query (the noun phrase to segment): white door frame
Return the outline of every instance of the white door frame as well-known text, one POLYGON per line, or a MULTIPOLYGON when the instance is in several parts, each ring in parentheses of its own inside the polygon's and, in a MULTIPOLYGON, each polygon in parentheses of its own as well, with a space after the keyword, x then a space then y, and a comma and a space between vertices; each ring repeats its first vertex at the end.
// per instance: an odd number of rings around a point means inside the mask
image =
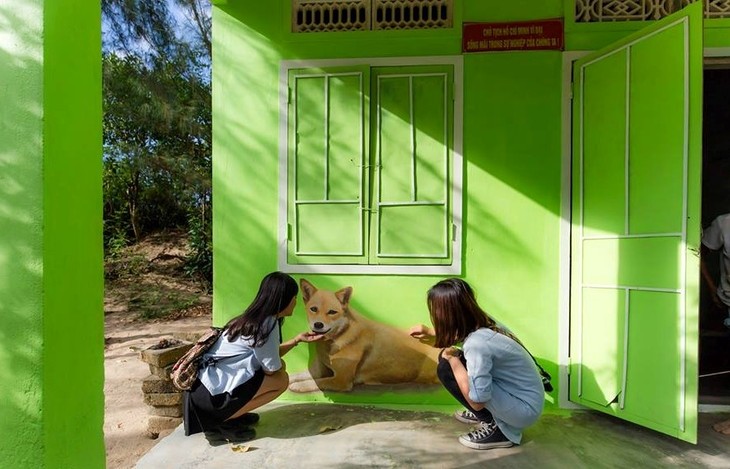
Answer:
MULTIPOLYGON (((558 404, 560 408, 579 409, 584 407, 569 401, 568 376, 570 361, 570 309, 571 225, 571 195, 572 129, 572 63, 594 51, 567 51, 562 54, 562 132, 561 139, 562 153, 561 186, 560 235, 560 245, 559 306, 559 319, 558 380, 559 385, 558 404)), ((704 57, 730 57, 730 47, 704 48, 704 57)), ((699 412, 707 412, 730 411, 730 405, 698 405, 699 412)))

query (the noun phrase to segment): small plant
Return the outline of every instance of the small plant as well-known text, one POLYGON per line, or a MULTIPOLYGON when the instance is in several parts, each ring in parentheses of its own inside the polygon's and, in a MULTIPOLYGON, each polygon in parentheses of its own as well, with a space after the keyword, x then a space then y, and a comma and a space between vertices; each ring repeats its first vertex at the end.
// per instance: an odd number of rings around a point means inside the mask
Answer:
POLYGON ((124 249, 124 248, 128 246, 129 242, 125 232, 121 228, 116 228, 111 235, 107 240, 106 247, 107 257, 113 259, 118 258, 124 249))
POLYGON ((136 311, 139 318, 143 320, 163 319, 169 316, 173 313, 192 307, 198 303, 198 299, 197 295, 190 293, 187 294, 171 290, 166 291, 160 286, 155 289, 147 289, 139 291, 137 295, 133 297, 129 300, 129 311, 136 311))
POLYGON ((204 215, 198 216, 191 214, 188 219, 189 224, 188 239, 188 244, 190 251, 185 263, 184 270, 187 275, 198 278, 203 281, 206 290, 210 291, 212 284, 213 269, 212 248, 212 239, 210 225, 207 221, 204 215))

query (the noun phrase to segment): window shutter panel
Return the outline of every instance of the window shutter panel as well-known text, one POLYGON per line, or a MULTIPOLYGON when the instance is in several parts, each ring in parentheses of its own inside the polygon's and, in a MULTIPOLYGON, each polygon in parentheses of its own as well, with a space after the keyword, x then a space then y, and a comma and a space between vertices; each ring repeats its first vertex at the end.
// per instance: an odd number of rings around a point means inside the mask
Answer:
POLYGON ((367 205, 367 135, 369 74, 367 68, 342 70, 292 70, 288 76, 292 97, 289 107, 289 153, 287 183, 288 220, 292 230, 288 245, 288 262, 302 264, 355 264, 367 262, 366 237, 368 220, 364 209, 367 205))
POLYGON ((376 169, 374 218, 370 262, 380 264, 448 264, 452 263, 451 214, 451 155, 453 110, 450 94, 453 79, 450 67, 375 68, 373 75, 374 116, 377 122, 374 131, 376 169))

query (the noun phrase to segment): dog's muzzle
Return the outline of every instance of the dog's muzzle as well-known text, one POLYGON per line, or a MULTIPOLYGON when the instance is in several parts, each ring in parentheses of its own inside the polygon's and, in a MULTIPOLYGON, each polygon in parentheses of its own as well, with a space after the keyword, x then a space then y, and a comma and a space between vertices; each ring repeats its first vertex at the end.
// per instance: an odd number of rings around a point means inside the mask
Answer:
POLYGON ((325 329, 325 325, 323 323, 319 322, 315 322, 312 326, 312 331, 319 334, 323 334, 329 332, 330 329, 325 329))

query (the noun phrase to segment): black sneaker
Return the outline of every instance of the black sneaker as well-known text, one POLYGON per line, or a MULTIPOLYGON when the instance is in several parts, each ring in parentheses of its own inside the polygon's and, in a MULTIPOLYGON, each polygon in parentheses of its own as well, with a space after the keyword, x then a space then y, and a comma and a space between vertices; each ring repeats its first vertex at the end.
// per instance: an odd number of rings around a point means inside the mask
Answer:
POLYGON ((502 432, 494 420, 489 422, 480 422, 478 426, 472 431, 459 437, 459 443, 470 448, 482 450, 496 448, 507 448, 514 445, 502 432))
POLYGON ((470 424, 474 425, 479 423, 479 421, 475 415, 471 411, 467 410, 460 411, 455 411, 453 415, 455 419, 463 423, 470 424))
POLYGON ((249 441, 255 439, 256 435, 256 431, 252 428, 248 428, 242 427, 236 428, 229 425, 220 425, 212 430, 208 430, 204 432, 206 438, 211 445, 215 445, 227 442, 234 443, 239 443, 249 441))
POLYGON ((258 413, 249 412, 244 414, 240 417, 225 422, 235 422, 242 425, 247 426, 256 424, 260 419, 260 417, 258 413))

